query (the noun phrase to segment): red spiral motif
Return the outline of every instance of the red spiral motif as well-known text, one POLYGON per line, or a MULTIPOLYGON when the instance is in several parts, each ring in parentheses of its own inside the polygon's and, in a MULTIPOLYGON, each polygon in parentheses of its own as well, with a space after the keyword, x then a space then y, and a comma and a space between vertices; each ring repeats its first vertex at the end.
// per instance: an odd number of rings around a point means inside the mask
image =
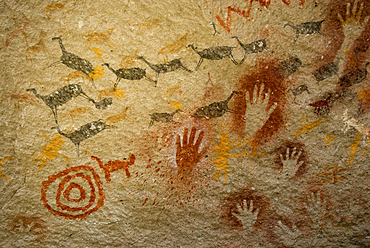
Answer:
POLYGON ((86 166, 76 166, 64 170, 55 175, 48 176, 48 179, 42 182, 41 199, 44 205, 50 213, 72 219, 83 219, 101 207, 104 203, 105 196, 103 190, 102 183, 99 176, 92 167, 86 166), (55 202, 47 199, 53 199, 55 196, 55 202))

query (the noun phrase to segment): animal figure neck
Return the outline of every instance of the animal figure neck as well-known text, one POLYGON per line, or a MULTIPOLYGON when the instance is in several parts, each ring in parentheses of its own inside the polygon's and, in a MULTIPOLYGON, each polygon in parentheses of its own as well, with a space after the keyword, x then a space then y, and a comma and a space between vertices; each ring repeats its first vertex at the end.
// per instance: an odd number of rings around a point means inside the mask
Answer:
POLYGON ((36 90, 37 89, 31 88, 33 89, 27 89, 27 91, 31 91, 36 97, 42 100, 44 100, 44 97, 38 94, 36 90))
POLYGON ((233 36, 232 38, 235 38, 240 45, 240 46, 244 48, 245 47, 245 43, 244 45, 237 36, 233 36))
POLYGON ((62 42, 62 39, 59 37, 55 37, 51 39, 56 40, 58 40, 59 44, 63 54, 68 53, 65 48, 62 42))
POLYGON ((114 70, 114 69, 110 67, 108 63, 106 63, 102 65, 108 66, 107 67, 108 69, 112 71, 112 72, 116 74, 116 70, 114 70))
POLYGON ((196 53, 200 54, 200 51, 199 51, 195 48, 193 44, 190 44, 189 47, 191 47, 196 53))
POLYGON ((145 63, 151 68, 154 70, 156 69, 154 65, 153 65, 149 62, 143 57, 139 57, 139 59, 140 59, 145 63))

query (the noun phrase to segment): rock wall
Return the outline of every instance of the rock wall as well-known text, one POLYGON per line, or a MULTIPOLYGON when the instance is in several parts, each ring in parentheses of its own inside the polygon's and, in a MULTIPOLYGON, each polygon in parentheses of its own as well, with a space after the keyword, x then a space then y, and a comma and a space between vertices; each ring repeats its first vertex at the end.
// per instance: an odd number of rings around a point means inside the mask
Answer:
POLYGON ((0 247, 365 247, 370 246, 368 235, 369 163, 369 81, 367 75, 369 59, 369 2, 361 0, 232 0, 148 1, 56 0, 18 1, 4 0, 0 2, 0 109, 1 113, 0 166, 0 247))

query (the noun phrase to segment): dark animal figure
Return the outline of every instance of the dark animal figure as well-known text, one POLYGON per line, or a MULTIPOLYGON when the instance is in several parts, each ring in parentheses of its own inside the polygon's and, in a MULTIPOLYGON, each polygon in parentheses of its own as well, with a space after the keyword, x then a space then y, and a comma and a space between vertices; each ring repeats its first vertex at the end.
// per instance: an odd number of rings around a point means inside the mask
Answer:
POLYGON ((72 142, 76 147, 78 156, 79 158, 79 146, 81 142, 91 137, 96 135, 102 131, 112 126, 105 124, 100 118, 98 121, 94 121, 81 126, 80 128, 70 133, 65 133, 60 130, 59 126, 54 127, 51 129, 57 129, 58 133, 72 141, 72 142))
POLYGON ((324 114, 329 112, 330 108, 330 104, 333 100, 333 95, 330 93, 328 97, 324 100, 319 100, 309 104, 309 106, 314 107, 314 110, 315 114, 320 115, 324 114))
POLYGON ((266 39, 261 39, 248 44, 243 44, 236 35, 231 38, 235 38, 243 49, 244 49, 245 53, 243 58, 239 63, 239 65, 243 63, 245 59, 248 54, 257 53, 263 52, 266 48, 267 49, 266 39))
POLYGON ((296 97, 296 96, 301 94, 305 91, 307 91, 308 94, 310 94, 310 93, 307 86, 305 85, 301 85, 299 86, 298 86, 294 89, 289 89, 289 92, 290 90, 293 94, 295 99, 296 97))
POLYGON ((233 112, 233 111, 229 109, 228 104, 229 102, 235 94, 240 93, 237 91, 233 91, 229 97, 227 99, 223 101, 215 102, 207 106, 202 107, 197 109, 195 113, 191 116, 197 119, 206 118, 204 119, 209 119, 223 116, 226 112, 233 112))
POLYGON ((104 164, 103 163, 98 157, 92 156, 91 157, 92 160, 96 160, 101 168, 104 170, 106 181, 109 182, 111 181, 110 176, 111 173, 117 170, 122 169, 125 171, 126 175, 126 176, 128 179, 131 175, 129 171, 129 166, 134 164, 135 160, 135 156, 136 155, 132 154, 129 161, 125 161, 115 160, 113 161, 111 160, 104 164))
POLYGON ((171 113, 156 113, 150 114, 151 118, 150 125, 149 123, 149 128, 153 125, 155 121, 158 122, 169 122, 178 123, 174 121, 173 120, 174 115, 183 110, 177 109, 177 110, 171 113))
POLYGON ((288 23, 284 25, 284 29, 287 25, 288 26, 296 30, 296 36, 294 42, 296 42, 300 34, 311 34, 320 33, 321 35, 321 27, 324 20, 320 20, 322 21, 312 22, 308 22, 304 23, 294 26, 288 23))
POLYGON ((370 63, 370 62, 367 62, 364 69, 357 69, 348 73, 340 78, 339 81, 339 86, 343 88, 347 88, 352 86, 352 85, 360 83, 367 78, 367 67, 370 63))
POLYGON ((202 51, 198 51, 196 47, 192 44, 188 45, 187 46, 187 47, 191 47, 200 57, 200 59, 195 69, 196 70, 198 70, 204 59, 213 60, 220 60, 226 58, 230 58, 232 62, 236 65, 238 64, 233 57, 232 52, 232 51, 235 47, 224 46, 210 47, 212 48, 203 49, 202 51))
POLYGON ((281 62, 279 64, 277 67, 277 72, 281 77, 286 78, 288 77, 298 70, 298 68, 302 65, 302 61, 296 56, 293 56, 288 59, 281 62))
POLYGON ((336 75, 339 77, 338 75, 339 67, 338 68, 340 60, 339 58, 336 62, 329 63, 322 66, 312 73, 315 77, 317 81, 318 82, 322 81, 334 75, 336 75))
POLYGON ((67 52, 62 42, 62 41, 61 37, 53 37, 52 40, 58 40, 62 53, 62 55, 60 61, 53 63, 52 65, 60 62, 67 66, 68 67, 82 72, 88 76, 92 81, 95 87, 94 80, 90 77, 90 73, 94 70, 93 66, 89 61, 69 52, 67 52))
POLYGON ((58 124, 57 109, 59 107, 76 97, 81 96, 85 97, 88 100, 95 104, 96 108, 100 109, 104 109, 113 102, 111 98, 105 99, 99 102, 96 102, 91 98, 83 91, 81 86, 77 84, 70 84, 59 89, 48 95, 39 95, 35 88, 27 89, 27 91, 33 92, 36 97, 44 101, 45 104, 50 107, 53 112, 56 123, 58 124))
POLYGON ((118 84, 121 79, 134 80, 139 80, 143 78, 145 78, 150 81, 153 82, 155 81, 151 79, 146 76, 146 71, 147 70, 136 67, 132 68, 121 68, 117 70, 114 69, 110 67, 108 63, 105 63, 101 65, 103 66, 107 66, 107 68, 113 72, 117 77, 116 82, 114 85, 114 90, 116 90, 118 84))
POLYGON ((104 99, 98 102, 96 102, 94 103, 96 108, 98 109, 102 109, 103 110, 107 108, 108 106, 112 104, 113 100, 112 98, 104 98, 104 99))
POLYGON ((193 72, 184 66, 183 67, 181 60, 179 59, 175 59, 166 63, 162 64, 152 64, 145 59, 145 58, 141 56, 136 59, 139 59, 145 62, 150 68, 156 72, 156 75, 155 86, 157 86, 158 78, 160 73, 165 73, 174 71, 178 69, 182 69, 188 72, 193 72))

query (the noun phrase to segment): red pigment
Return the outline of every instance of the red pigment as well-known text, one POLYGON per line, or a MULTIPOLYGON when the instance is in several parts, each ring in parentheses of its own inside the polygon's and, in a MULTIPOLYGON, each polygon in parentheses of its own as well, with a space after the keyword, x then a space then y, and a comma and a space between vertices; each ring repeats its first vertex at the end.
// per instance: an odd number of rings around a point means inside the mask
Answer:
POLYGON ((150 198, 145 198, 144 203, 141 205, 144 206, 149 199, 150 198))
MULTIPOLYGON (((250 15, 250 10, 251 12, 253 2, 257 2, 261 5, 260 6, 268 8, 271 2, 271 0, 249 0, 251 2, 250 3, 247 10, 242 10, 237 7, 233 7, 229 6, 227 8, 227 13, 226 24, 221 18, 219 15, 216 15, 216 18, 221 26, 229 33, 231 33, 230 27, 231 25, 231 13, 234 12, 243 17, 249 20, 248 18, 250 15)), ((283 3, 289 6, 290 5, 290 1, 288 0, 282 0, 283 3)), ((249 1, 248 0, 244 0, 247 1, 249 1)))
POLYGON ((253 97, 253 91, 255 84, 260 89, 261 84, 264 83, 264 94, 271 90, 268 106, 269 109, 276 101, 277 107, 271 114, 269 118, 264 125, 254 136, 253 140, 254 144, 258 144, 269 141, 272 137, 278 133, 283 129, 285 122, 283 112, 286 101, 286 97, 287 87, 283 78, 278 70, 278 63, 273 60, 270 61, 264 61, 260 62, 256 69, 249 74, 242 77, 239 82, 239 91, 241 94, 236 95, 234 103, 236 107, 232 108, 238 110, 238 112, 233 114, 233 118, 232 129, 243 138, 246 124, 244 118, 246 107, 246 92, 248 91, 251 98, 253 97))
MULTIPOLYGON (((323 60, 318 61, 317 68, 327 63, 330 63, 334 61, 340 48, 345 38, 344 36, 343 27, 338 17, 339 13, 345 20, 347 7, 346 6, 347 2, 351 4, 351 12, 354 4, 354 0, 348 1, 341 1, 333 0, 329 3, 330 8, 327 12, 327 16, 325 18, 325 24, 322 31, 328 38, 331 42, 327 47, 323 55, 323 60)), ((353 65, 359 68, 365 63, 367 59, 367 55, 366 50, 369 45, 370 35, 370 22, 367 22, 365 28, 360 35, 354 41, 348 49, 354 60, 352 62, 350 58, 346 58, 344 68, 344 73, 355 69, 353 65)), ((362 23, 364 22, 364 18, 370 14, 370 5, 368 1, 364 1, 364 7, 362 15, 360 21, 362 23)), ((358 12, 358 6, 357 9, 358 12)))
POLYGON ((286 154, 288 147, 289 149, 289 155, 290 157, 292 153, 294 148, 296 148, 296 153, 301 152, 301 154, 297 162, 303 161, 303 163, 298 169, 295 175, 297 177, 301 176, 303 174, 307 171, 308 167, 308 158, 307 153, 306 153, 304 144, 303 144, 296 142, 287 142, 278 148, 275 155, 275 165, 278 170, 282 170, 283 168, 283 164, 280 157, 280 153, 283 157, 283 159, 286 159, 286 154))
MULTIPOLYGON (((230 195, 225 198, 221 204, 222 220, 232 228, 238 230, 242 230, 242 224, 240 220, 232 214, 234 212, 238 214, 237 205, 241 205, 244 210, 243 202, 245 199, 249 207, 250 201, 253 201, 253 211, 255 211, 258 207, 259 211, 258 218, 255 226, 257 229, 264 228, 266 224, 265 215, 269 212, 270 204, 268 199, 259 193, 254 190, 250 186, 246 186, 248 187, 242 189, 238 189, 236 192, 230 193, 230 195)), ((271 223, 268 220, 267 223, 271 223)))

